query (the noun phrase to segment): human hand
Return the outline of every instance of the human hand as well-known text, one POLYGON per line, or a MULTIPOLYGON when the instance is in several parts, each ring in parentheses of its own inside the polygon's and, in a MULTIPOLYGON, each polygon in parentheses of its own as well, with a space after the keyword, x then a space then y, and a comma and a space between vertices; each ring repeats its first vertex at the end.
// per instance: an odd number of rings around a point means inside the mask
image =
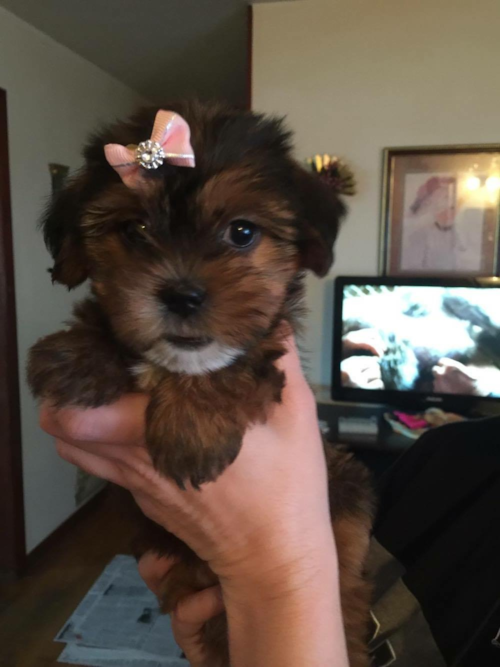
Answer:
MULTIPOLYGON (((176 608, 171 614, 171 624, 175 640, 181 648, 192 667, 206 667, 206 660, 202 646, 202 630, 205 623, 225 611, 220 586, 213 586, 188 596, 180 600, 176 608)), ((138 567, 140 575, 153 593, 159 597, 161 590, 161 582, 175 563, 175 559, 159 556, 152 552, 148 552, 139 560, 138 567)))
POLYGON ((341 362, 341 378, 343 386, 347 387, 367 389, 384 389, 384 384, 381 375, 380 358, 371 356, 351 356, 341 362))
POLYGON ((441 358, 438 362, 432 369, 434 379, 433 388, 436 393, 453 393, 471 395, 478 395, 478 377, 477 370, 473 367, 470 368, 459 362, 449 358, 441 358))
POLYGON ((487 366, 465 365, 452 359, 442 357, 432 370, 434 377, 434 391, 441 393, 455 393, 478 396, 488 396, 493 395, 498 396, 500 393, 500 369, 493 366, 487 366))
POLYGON ((342 337, 342 348, 344 354, 351 355, 354 351, 361 350, 365 350, 372 353, 375 357, 382 357, 386 351, 387 347, 379 331, 375 328, 365 328, 350 332, 342 337))
POLYGON ((199 492, 190 486, 183 492, 170 480, 162 477, 154 470, 144 440, 144 418, 148 397, 141 395, 127 395, 112 405, 91 410, 69 409, 56 410, 47 405, 42 407, 41 422, 44 429, 56 437, 57 449, 62 457, 89 472, 129 489, 145 514, 189 545, 220 578, 223 586, 231 583, 250 591, 257 586, 275 596, 274 586, 302 585, 314 574, 317 553, 328 551, 335 558, 328 503, 326 472, 322 442, 319 432, 314 398, 302 374, 296 349, 290 340, 287 355, 278 362, 287 378, 281 405, 275 405, 267 424, 254 426, 246 433, 239 456, 216 482, 204 484, 199 492))

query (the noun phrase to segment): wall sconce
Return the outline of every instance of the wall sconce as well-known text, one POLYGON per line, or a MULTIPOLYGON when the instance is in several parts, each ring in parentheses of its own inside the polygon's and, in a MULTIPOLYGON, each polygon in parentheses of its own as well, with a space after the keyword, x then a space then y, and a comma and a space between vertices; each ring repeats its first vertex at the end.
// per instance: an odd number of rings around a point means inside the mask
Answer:
POLYGON ((500 177, 496 175, 487 178, 485 185, 487 190, 491 193, 496 193, 499 189, 500 191, 500 177))
POLYGON ((481 181, 479 177, 475 176, 469 176, 466 181, 466 188, 472 191, 479 189, 481 185, 481 181))

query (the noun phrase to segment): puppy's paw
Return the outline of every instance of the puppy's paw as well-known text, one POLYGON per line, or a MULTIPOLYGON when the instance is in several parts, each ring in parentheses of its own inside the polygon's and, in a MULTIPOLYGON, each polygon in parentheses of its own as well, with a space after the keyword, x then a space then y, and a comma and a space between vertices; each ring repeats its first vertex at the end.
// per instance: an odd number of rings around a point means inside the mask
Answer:
POLYGON ((194 593, 214 585, 218 582, 217 578, 204 562, 197 559, 194 563, 190 564, 181 561, 171 568, 161 582, 159 598, 161 609, 163 613, 171 613, 176 607, 179 601, 183 598, 194 593))
POLYGON ((27 380, 34 396, 51 401, 57 407, 72 405, 84 407, 95 407, 113 402, 131 388, 131 379, 126 366, 114 346, 105 344, 98 336, 89 335, 89 331, 80 331, 75 328, 55 333, 39 340, 30 350, 27 371, 27 380))
POLYGON ((209 412, 205 409, 196 409, 196 405, 188 404, 177 410, 169 401, 164 401, 160 391, 152 396, 147 413, 146 440, 155 468, 164 475, 173 479, 181 488, 185 488, 186 481, 190 481, 195 488, 206 482, 215 480, 235 459, 240 450, 244 431, 243 427, 236 424, 230 417, 209 412))

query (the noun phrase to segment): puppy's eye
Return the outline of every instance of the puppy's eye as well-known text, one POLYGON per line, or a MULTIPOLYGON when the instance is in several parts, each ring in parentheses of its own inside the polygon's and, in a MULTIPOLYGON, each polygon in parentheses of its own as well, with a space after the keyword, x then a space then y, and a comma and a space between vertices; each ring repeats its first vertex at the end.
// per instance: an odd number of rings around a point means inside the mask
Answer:
POLYGON ((239 219, 231 222, 224 234, 223 240, 235 248, 245 248, 250 246, 256 242, 260 236, 260 231, 254 223, 245 220, 239 219))
POLYGON ((120 233, 123 239, 129 244, 136 245, 142 243, 147 242, 147 238, 145 233, 147 229, 146 225, 139 221, 132 221, 127 223, 120 229, 120 233))

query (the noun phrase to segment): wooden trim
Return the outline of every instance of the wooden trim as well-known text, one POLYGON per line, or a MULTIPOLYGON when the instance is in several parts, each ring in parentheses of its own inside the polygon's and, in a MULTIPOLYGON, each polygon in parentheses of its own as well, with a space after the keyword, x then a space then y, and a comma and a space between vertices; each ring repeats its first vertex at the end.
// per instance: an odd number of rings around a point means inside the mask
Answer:
POLYGON ((251 111, 252 105, 253 67, 253 37, 254 15, 253 5, 249 5, 247 11, 247 35, 248 39, 247 50, 247 108, 251 111))
POLYGON ((106 486, 96 493, 92 498, 82 505, 50 534, 29 553, 26 558, 26 567, 31 567, 48 553, 50 553, 60 540, 88 515, 93 513, 102 503, 108 492, 108 487, 106 486))
POLYGON ((23 567, 26 555, 25 540, 23 493, 22 482, 22 461, 18 364, 15 297, 14 288, 13 245, 11 215, 7 114, 7 96, 4 90, 0 88, 0 537, 0 569, 18 572, 23 567))

